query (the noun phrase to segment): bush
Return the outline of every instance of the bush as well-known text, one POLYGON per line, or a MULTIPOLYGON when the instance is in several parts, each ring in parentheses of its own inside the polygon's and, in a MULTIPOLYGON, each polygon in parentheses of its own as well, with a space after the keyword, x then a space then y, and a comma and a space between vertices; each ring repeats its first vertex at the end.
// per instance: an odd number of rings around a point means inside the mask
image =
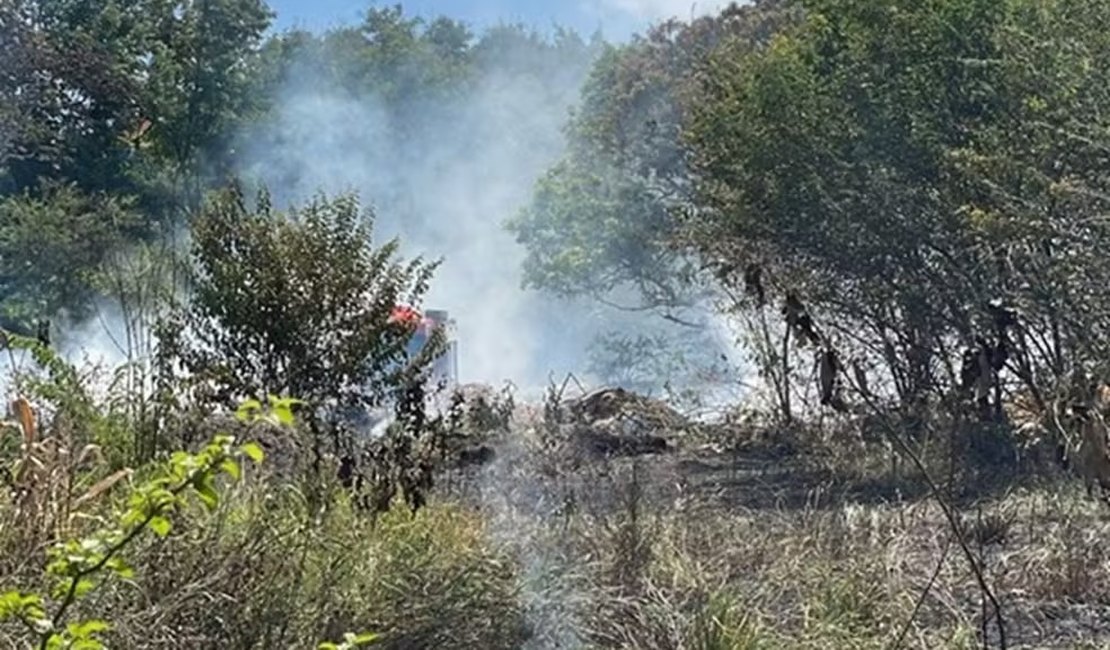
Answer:
POLYGON ((418 371, 439 348, 431 344, 411 368, 402 364, 413 326, 389 319, 398 302, 419 303, 436 265, 419 260, 399 260, 397 239, 376 247, 371 242, 372 214, 362 213, 356 198, 321 199, 285 215, 273 209, 264 193, 251 210, 238 188, 232 187, 214 196, 194 219, 191 284, 188 302, 161 332, 162 354, 178 359, 199 402, 229 405, 247 397, 261 398, 268 394, 297 395, 318 410, 327 407, 334 413, 342 409, 377 406, 385 396, 402 385, 403 370, 418 371))
POLYGON ((212 519, 195 512, 170 539, 149 541, 140 551, 136 565, 141 579, 106 595, 100 606, 112 611, 116 625, 110 637, 112 647, 145 648, 313 648, 321 639, 340 639, 348 631, 380 633, 377 648, 518 648, 522 626, 515 612, 515 584, 511 564, 488 546, 479 517, 447 506, 431 506, 414 517, 400 504, 375 523, 352 508, 343 491, 333 491, 334 499, 321 513, 294 487, 270 492, 257 483, 236 488, 212 519))

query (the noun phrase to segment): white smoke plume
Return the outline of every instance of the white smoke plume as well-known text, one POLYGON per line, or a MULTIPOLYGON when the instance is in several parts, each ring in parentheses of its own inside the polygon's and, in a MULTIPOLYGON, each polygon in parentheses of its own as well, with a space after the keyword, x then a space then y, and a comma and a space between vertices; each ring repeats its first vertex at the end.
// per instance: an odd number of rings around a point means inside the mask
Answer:
POLYGON ((490 69, 458 98, 416 108, 420 115, 405 115, 406 124, 420 124, 420 132, 402 131, 375 95, 353 97, 343 91, 321 91, 313 79, 288 78, 276 119, 263 127, 278 135, 246 143, 240 154, 242 175, 268 185, 278 206, 303 203, 321 190, 330 195, 352 191, 376 211, 375 238, 379 242, 394 236, 401 237, 403 254, 443 259, 425 306, 448 310, 457 323, 460 381, 499 382, 545 383, 549 373, 564 373, 579 366, 590 328, 582 311, 521 288, 521 264, 524 252, 502 225, 527 202, 536 179, 563 151, 562 127, 588 70, 587 62, 570 62, 560 78, 547 78, 510 68, 507 60, 505 69, 490 69))
MULTIPOLYGON (((272 117, 240 135, 236 160, 237 172, 247 180, 266 185, 279 208, 308 202, 320 192, 332 195, 354 191, 375 213, 375 241, 400 236, 403 255, 443 259, 424 305, 449 311, 457 326, 459 380, 497 385, 512 380, 526 397, 537 397, 548 384, 572 373, 585 382, 617 380, 601 371, 591 378, 591 345, 599 333, 616 330, 629 336, 645 330, 688 339, 691 333, 668 326, 654 313, 628 313, 605 308, 589 300, 569 301, 521 288, 524 251, 503 224, 529 202, 536 180, 565 151, 564 127, 592 64, 582 47, 569 47, 566 61, 555 65, 524 65, 510 54, 481 66, 479 75, 449 97, 412 105, 409 113, 399 117, 374 92, 356 95, 346 88, 330 88, 315 77, 312 64, 294 65, 282 85, 272 117)), ((67 333, 63 352, 74 362, 88 361, 110 368, 126 360, 121 313, 106 302, 95 319, 67 333)), ((648 391, 660 393, 661 380, 648 391)))

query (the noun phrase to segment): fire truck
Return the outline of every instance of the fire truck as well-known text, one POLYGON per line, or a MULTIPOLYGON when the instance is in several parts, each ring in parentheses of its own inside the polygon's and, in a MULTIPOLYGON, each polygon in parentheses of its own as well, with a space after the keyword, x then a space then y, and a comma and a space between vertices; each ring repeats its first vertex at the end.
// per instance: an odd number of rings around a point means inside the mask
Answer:
POLYGON ((414 326, 414 333, 406 347, 406 355, 409 360, 414 359, 423 351, 433 333, 438 330, 443 332, 446 342, 445 351, 432 361, 428 379, 430 389, 453 389, 458 384, 458 345, 454 337, 455 331, 455 322, 451 320, 446 310, 428 310, 423 314, 406 305, 397 305, 391 315, 391 320, 406 322, 414 326))
MULTIPOLYGON (((426 384, 426 399, 429 410, 437 410, 449 403, 450 396, 458 384, 457 360, 458 356, 458 345, 454 338, 455 325, 446 310, 428 310, 423 314, 409 306, 399 305, 392 310, 390 322, 402 321, 412 327, 413 333, 405 348, 406 362, 415 359, 422 351, 435 331, 442 329, 446 340, 445 350, 431 362, 426 384)), ((386 403, 366 411, 346 412, 344 419, 370 438, 383 436, 394 419, 394 404, 386 403)))

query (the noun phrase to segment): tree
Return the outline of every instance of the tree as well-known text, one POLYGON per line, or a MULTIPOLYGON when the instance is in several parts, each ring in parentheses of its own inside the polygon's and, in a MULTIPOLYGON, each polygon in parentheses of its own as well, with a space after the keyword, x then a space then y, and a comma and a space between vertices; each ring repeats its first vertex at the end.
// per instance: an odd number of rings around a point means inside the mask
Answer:
POLYGON ((1110 371, 1105 333, 1110 330, 1110 303, 1103 288, 1110 279, 1102 261, 1110 241, 1110 231, 1102 218, 1108 207, 1110 180, 1105 163, 1110 140, 1104 108, 1109 105, 1110 39, 1096 25, 1110 16, 1106 2, 1051 3, 1013 2, 1006 23, 995 38, 1000 52, 995 69, 1001 119, 975 132, 965 146, 953 153, 953 167, 968 196, 965 212, 979 240, 982 256, 990 261, 1006 299, 1022 317, 1010 369, 1021 385, 1042 405, 1061 395, 1091 400, 1089 381, 1105 381, 1110 371))
POLYGON ((1009 2, 833 2, 805 1, 805 22, 776 38, 767 50, 751 52, 742 41, 724 43, 713 56, 687 133, 699 206, 689 235, 703 256, 722 269, 722 276, 741 286, 752 268, 761 270, 763 288, 785 302, 787 319, 800 320, 789 298, 819 330, 815 342, 877 369, 870 387, 907 405, 975 390, 982 373, 993 383, 995 408, 1001 407, 999 372, 1006 368, 1025 385, 1054 392, 1077 368, 1088 374, 1101 365, 1090 332, 1103 332, 1110 305, 1094 294, 1105 280, 1095 259, 1107 241, 1097 218, 1104 175, 1099 165, 1104 119, 1094 107, 1104 103, 1106 38, 1088 27, 1108 19, 1105 3, 1009 2), (990 371, 976 369, 981 355, 988 355, 990 371), (1058 143, 1065 134, 1076 136, 1065 151, 1058 143))
POLYGON ((204 190, 211 182, 222 183, 230 170, 231 148, 235 133, 250 118, 262 112, 265 98, 254 94, 253 77, 258 74, 263 36, 273 15, 262 0, 181 0, 174 2, 161 2, 151 26, 152 31, 145 70, 147 111, 154 124, 151 137, 157 153, 172 166, 187 209, 198 205, 204 190))
POLYGON ((163 330, 163 342, 178 358, 198 399, 231 405, 244 398, 264 399, 267 394, 295 395, 309 403, 317 414, 374 406, 421 371, 438 349, 434 343, 410 366, 402 362, 411 333, 410 324, 389 322, 396 303, 419 304, 436 265, 417 260, 397 260, 398 241, 392 240, 377 248, 370 243, 372 215, 361 213, 355 197, 321 198, 288 214, 275 212, 264 193, 251 210, 236 186, 215 195, 193 221, 193 269, 189 299, 171 327, 163 330))
POLYGON ((692 302, 699 263, 684 253, 678 234, 682 214, 693 207, 690 178, 682 135, 696 78, 717 42, 730 36, 746 47, 758 48, 793 15, 782 2, 766 1, 747 7, 731 7, 718 16, 701 18, 689 24, 669 20, 626 46, 608 48, 597 61, 584 88, 581 103, 568 126, 569 152, 538 183, 533 200, 509 225, 529 253, 525 263, 525 284, 565 295, 586 294, 607 300, 615 293, 638 293, 643 308, 688 306, 692 302))
POLYGON ((60 28, 54 14, 73 4, 65 2, 44 5, 28 1, 12 1, 0 5, 0 116, 4 117, 0 132, 0 192, 20 192, 37 187, 41 178, 75 182, 83 189, 94 191, 111 189, 125 161, 124 149, 116 145, 116 138, 132 124, 139 93, 135 80, 125 73, 108 45, 95 39, 87 30, 60 28))
POLYGON ((100 265, 133 234, 140 222, 128 203, 101 194, 88 195, 69 185, 46 184, 39 197, 27 192, 0 200, 0 305, 4 326, 21 331, 29 331, 33 324, 63 312, 70 318, 79 321, 88 316, 91 301, 96 294, 94 276, 100 265))

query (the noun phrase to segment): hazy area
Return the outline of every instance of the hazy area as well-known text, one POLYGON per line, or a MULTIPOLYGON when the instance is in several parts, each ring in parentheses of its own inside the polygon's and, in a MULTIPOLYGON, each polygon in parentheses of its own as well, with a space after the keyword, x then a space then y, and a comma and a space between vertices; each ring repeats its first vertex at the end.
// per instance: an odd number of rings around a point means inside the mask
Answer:
POLYGON ((375 95, 352 96, 295 75, 282 86, 276 120, 254 127, 279 134, 276 144, 259 146, 246 137, 240 163, 243 173, 268 185, 281 205, 307 201, 317 193, 357 192, 376 213, 375 232, 381 238, 401 237, 404 254, 444 260, 425 304, 450 311, 458 323, 461 375, 464 381, 544 383, 548 373, 563 374, 582 365, 584 342, 602 323, 581 305, 522 290, 520 270, 523 252, 502 224, 526 203, 537 177, 563 152, 562 129, 590 63, 580 59, 555 79, 513 70, 513 64, 482 70, 459 97, 408 106, 404 116, 406 128, 398 128, 375 95))
POLYGON ((739 4, 648 1, 320 3, 249 0, 0 0, 0 474, 0 648, 572 650, 1107 648, 1110 635, 1110 378, 1110 172, 1110 3, 1055 0, 755 1, 739 4), (440 377, 441 332, 407 305, 451 313, 459 376, 440 377))

